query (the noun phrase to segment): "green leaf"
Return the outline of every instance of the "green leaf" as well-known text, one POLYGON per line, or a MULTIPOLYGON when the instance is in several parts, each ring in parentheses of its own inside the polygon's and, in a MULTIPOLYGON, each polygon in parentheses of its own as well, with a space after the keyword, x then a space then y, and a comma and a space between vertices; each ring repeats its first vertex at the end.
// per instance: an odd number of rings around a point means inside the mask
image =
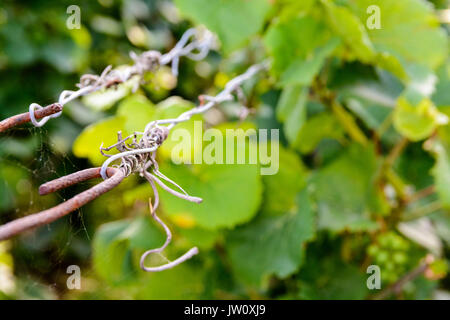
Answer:
POLYGON ((303 261, 305 243, 313 238, 315 230, 314 224, 314 212, 306 188, 297 196, 297 207, 281 216, 273 217, 260 217, 250 224, 232 231, 227 238, 226 242, 226 246, 232 265, 233 270, 239 278, 251 285, 257 286, 261 285, 262 279, 273 274, 281 278, 285 278, 298 270, 303 261))
POLYGON ((401 96, 397 101, 397 105, 394 111, 394 126, 396 130, 409 139, 415 141, 423 140, 431 135, 440 124, 446 123, 448 117, 438 111, 429 98, 424 98, 416 105, 411 104, 408 100, 406 96, 401 96))
POLYGON ((241 45, 262 28, 265 18, 271 7, 269 0, 248 0, 244 1, 238 0, 174 0, 181 13, 198 23, 203 24, 209 29, 217 34, 223 45, 224 49, 227 53, 241 45))
POLYGON ((450 244, 450 217, 446 211, 438 211, 430 215, 430 219, 431 219, 436 229, 436 232, 441 239, 448 245, 450 244))
POLYGON ((85 128, 77 138, 73 145, 73 152, 75 156, 89 159, 94 165, 98 165, 107 159, 103 156, 102 156, 99 150, 102 143, 104 143, 104 147, 107 147, 116 143, 117 143, 117 131, 123 131, 123 138, 128 134, 124 130, 126 122, 126 117, 111 117, 93 124, 85 128))
POLYGON ((360 61, 368 63, 374 59, 375 53, 373 46, 361 21, 355 16, 352 13, 348 8, 338 6, 329 1, 322 1, 327 15, 326 21, 329 23, 332 30, 341 37, 347 47, 349 47, 352 54, 357 57, 360 61))
POLYGON ((431 170, 435 162, 432 156, 424 150, 421 144, 410 144, 397 159, 393 168, 400 179, 404 181, 405 184, 412 186, 417 190, 421 190, 426 188, 433 184, 433 178, 431 175, 431 170))
MULTIPOLYGON (((53 66, 59 71, 65 73, 72 73, 85 67, 88 61, 89 51, 87 50, 89 46, 83 48, 76 43, 73 38, 66 37, 62 38, 58 37, 52 37, 46 41, 46 45, 41 48, 40 51, 41 59, 53 66)), ((82 35, 84 29, 79 29, 82 35)))
POLYGON ((378 166, 378 162, 376 158, 374 148, 370 146, 363 147, 355 143, 348 147, 343 154, 334 161, 317 172, 312 178, 310 184, 314 191, 314 196, 317 201, 319 215, 318 228, 328 229, 337 232, 345 230, 353 231, 370 230, 377 228, 377 224, 370 219, 370 214, 374 211, 378 211, 382 209, 380 200, 374 184, 374 179, 378 166))
POLYGON ((300 82, 305 83, 316 73, 324 58, 331 51, 336 44, 333 42, 328 42, 330 38, 330 33, 322 22, 308 16, 296 16, 289 19, 279 20, 271 25, 264 38, 264 42, 268 51, 273 58, 272 70, 277 76, 281 76, 285 72, 287 72, 286 79, 293 82, 299 69, 303 73, 299 75, 300 82), (312 67, 307 65, 313 61, 312 67), (318 57, 314 58, 314 51, 318 57), (325 45, 322 49, 317 49, 325 45), (309 57, 310 61, 306 61, 309 57))
POLYGON ((381 28, 367 31, 372 42, 378 52, 387 52, 398 58, 401 62, 417 63, 422 64, 432 69, 434 69, 442 63, 447 56, 447 37, 445 31, 439 27, 439 22, 433 11, 432 6, 429 2, 421 0, 405 0, 401 1, 381 0, 359 0, 357 1, 351 1, 351 6, 354 11, 361 21, 366 22, 370 15, 366 13, 369 6, 375 5, 380 8, 381 28))
POLYGON ((281 76, 281 85, 285 86, 289 84, 308 85, 312 82, 316 75, 318 74, 322 67, 326 58, 331 55, 334 50, 340 44, 340 40, 337 38, 331 38, 325 45, 315 49, 311 56, 308 57, 304 60, 298 60, 291 63, 281 76))
POLYGON ((134 78, 126 82, 118 85, 114 87, 100 90, 87 95, 82 97, 82 102, 87 106, 94 110, 99 111, 110 109, 115 103, 119 101, 128 95, 136 84, 137 78, 134 78))
POLYGON ((94 268, 99 275, 109 283, 116 285, 123 284, 135 279, 137 275, 137 266, 133 258, 134 253, 143 253, 143 251, 159 247, 163 244, 164 240, 162 232, 156 228, 155 223, 148 218, 141 217, 132 221, 126 220, 116 221, 102 225, 96 233, 93 242, 93 260, 94 268))
POLYGON ((366 282, 369 275, 365 274, 357 267, 346 261, 342 261, 337 254, 327 252, 326 257, 323 253, 326 248, 319 248, 320 250, 315 249, 314 255, 310 255, 311 250, 306 258, 308 262, 298 275, 299 283, 299 291, 297 299, 320 300, 363 300, 369 293, 366 282))
POLYGON ((377 129, 382 125, 384 120, 391 114, 392 110, 391 108, 387 108, 381 105, 378 105, 369 101, 362 99, 356 99, 350 98, 346 100, 346 106, 365 123, 366 126, 372 129, 377 129))
POLYGON ((190 300, 201 299, 203 293, 205 289, 204 274, 203 268, 190 266, 189 263, 184 263, 172 269, 162 272, 151 274, 144 279, 140 280, 135 289, 137 291, 134 295, 134 299, 141 300, 190 300))
POLYGON ((256 213, 260 205, 262 192, 261 172, 264 168, 259 165, 259 159, 250 159, 250 152, 256 155, 256 144, 245 137, 252 131, 253 127, 245 128, 251 124, 245 123, 239 125, 231 123, 225 123, 218 127, 214 128, 217 135, 212 137, 212 141, 204 143, 204 149, 201 145, 199 150, 203 150, 203 156, 213 154, 219 156, 211 161, 206 157, 197 160, 197 164, 188 166, 184 165, 175 165, 168 163, 161 164, 161 171, 169 177, 176 177, 176 182, 191 195, 199 197, 205 200, 200 204, 192 203, 178 198, 164 191, 160 192, 163 207, 167 213, 175 221, 182 221, 189 222, 190 227, 197 226, 207 229, 229 228, 242 223, 248 222, 256 213), (240 154, 245 156, 245 163, 239 164, 240 154))
MULTIPOLYGON (((174 162, 193 163, 196 152, 197 153, 201 153, 202 149, 202 141, 203 137, 202 133, 203 121, 202 123, 203 115, 194 115, 190 120, 177 124, 171 132, 166 140, 159 149, 158 154, 164 158, 171 158, 174 162), (187 145, 188 154, 180 154, 174 151, 174 147, 180 148, 185 145, 187 145)), ((178 97, 171 97, 159 103, 156 107, 156 111, 153 116, 153 120, 171 119, 176 118, 183 113, 195 107, 193 103, 178 97)))
POLYGON ((305 0, 301 1, 295 0, 279 0, 277 1, 281 6, 281 11, 279 15, 280 16, 287 19, 293 16, 297 16, 299 12, 306 13, 313 9, 316 4, 317 0, 305 0))
POLYGON ((436 90, 433 95, 432 99, 434 103, 437 107, 450 107, 450 89, 449 91, 450 83, 450 62, 448 62, 440 68, 437 73, 438 78, 438 82, 436 86, 436 90))
POLYGON ((406 69, 409 79, 404 95, 413 97, 417 97, 418 102, 425 97, 430 97, 435 90, 437 79, 436 75, 432 72, 429 68, 422 65, 413 64, 409 64, 406 69))
POLYGON ((10 23, 3 25, 0 29, 0 36, 2 36, 2 47, 4 52, 8 58, 9 62, 13 65, 26 65, 32 63, 38 56, 38 51, 33 42, 31 41, 29 33, 26 30, 25 26, 20 24, 20 22, 12 20, 10 23))
POLYGON ((103 225, 96 233, 93 244, 93 260, 94 268, 99 275, 106 280, 112 283, 123 282, 121 281, 129 280, 133 273, 132 265, 130 259, 125 260, 127 249, 123 242, 122 245, 114 244, 114 240, 127 228, 129 221, 120 221, 103 225))
POLYGON ((450 208, 450 154, 449 150, 446 146, 446 144, 435 140, 432 150, 436 158, 436 162, 434 166, 431 171, 431 173, 434 179, 436 190, 442 205, 445 208, 450 208))
POLYGON ((116 115, 121 116, 126 118, 125 127, 126 131, 131 133, 137 131, 142 132, 147 124, 154 119, 155 112, 156 110, 154 105, 143 95, 135 94, 123 100, 120 104, 117 111, 116 115))
POLYGON ((178 228, 180 235, 184 236, 191 246, 197 246, 201 251, 206 250, 212 249, 214 245, 220 236, 220 232, 203 229, 198 227, 192 228, 178 228))
POLYGON ((344 138, 344 131, 338 120, 331 114, 326 112, 323 112, 308 119, 301 129, 299 133, 298 142, 295 147, 301 152, 306 154, 312 152, 323 139, 328 138, 335 139, 341 142, 344 138))
POLYGON ((19 206, 21 200, 29 201, 24 198, 27 191, 22 188, 19 188, 21 182, 26 181, 30 179, 29 174, 25 169, 25 167, 18 166, 14 166, 12 162, 10 166, 2 161, 0 168, 0 211, 5 212, 19 206))
POLYGON ((276 175, 263 176, 264 187, 264 193, 262 209, 263 213, 267 215, 278 215, 292 210, 296 205, 296 196, 300 190, 306 186, 306 180, 308 172, 306 168, 296 153, 286 149, 280 145, 279 148, 279 171, 276 175))
MULTIPOLYGON (((171 97, 161 102, 155 107, 143 96, 135 95, 126 99, 120 104, 117 112, 117 116, 102 120, 89 126, 83 130, 74 143, 73 151, 76 156, 88 158, 94 164, 99 166, 106 158, 100 154, 99 149, 103 141, 105 147, 115 144, 117 141, 117 132, 122 131, 123 138, 136 131, 143 131, 148 123, 155 120, 176 118, 182 113, 191 109, 195 106, 191 103, 178 97, 171 97)), ((194 156, 194 152, 201 152, 202 136, 202 115, 195 115, 188 121, 178 124, 170 133, 167 139, 159 149, 158 154, 164 158, 171 158, 177 161, 193 162, 194 156), (182 144, 188 144, 189 154, 182 154, 172 153, 174 147, 181 147, 182 144), (187 139, 180 141, 180 134, 187 139)))
POLYGON ((203 202, 199 204, 189 202, 178 198, 160 189, 160 194, 163 209, 171 218, 176 220, 181 218, 193 221, 194 224, 207 229, 229 228, 249 221, 256 213, 261 201, 262 186, 258 165, 230 164, 193 165, 189 167, 182 165, 175 165, 166 163, 161 165, 161 171, 170 178, 176 177, 176 182, 187 191, 190 195, 202 198, 203 202))
POLYGON ((308 89, 297 85, 293 86, 289 86, 284 89, 277 107, 277 118, 284 123, 283 130, 290 144, 296 144, 298 141, 300 131, 306 119, 306 103, 308 95, 308 89))

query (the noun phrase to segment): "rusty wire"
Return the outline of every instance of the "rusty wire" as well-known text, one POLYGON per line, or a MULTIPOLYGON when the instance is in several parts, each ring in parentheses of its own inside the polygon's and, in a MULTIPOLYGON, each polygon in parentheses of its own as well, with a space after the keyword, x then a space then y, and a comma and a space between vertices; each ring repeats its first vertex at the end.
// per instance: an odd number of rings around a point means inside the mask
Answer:
MULTIPOLYGON (((118 142, 111 146, 107 147, 100 146, 100 152, 107 158, 102 167, 84 170, 52 181, 41 186, 39 191, 42 196, 78 183, 95 178, 102 177, 105 181, 55 207, 8 223, 0 227, 0 241, 7 239, 26 231, 52 222, 78 209, 82 206, 116 187, 127 177, 133 173, 137 173, 148 181, 153 189, 154 203, 149 202, 150 211, 153 219, 163 227, 166 233, 166 241, 162 247, 146 251, 141 258, 141 268, 148 272, 157 272, 169 269, 174 267, 198 254, 198 249, 194 247, 181 257, 164 265, 156 267, 145 267, 145 261, 148 256, 154 253, 160 254, 165 250, 172 240, 172 234, 166 224, 157 216, 156 211, 159 205, 159 194, 156 188, 157 184, 164 190, 182 199, 196 203, 201 203, 202 199, 191 196, 180 186, 160 172, 156 157, 156 151, 167 138, 172 128, 177 124, 189 120, 193 115, 203 113, 218 104, 227 101, 233 100, 235 94, 241 101, 243 97, 241 84, 262 70, 267 69, 269 64, 265 62, 251 66, 246 72, 229 81, 222 92, 215 96, 201 96, 200 100, 206 103, 185 112, 175 119, 165 119, 153 121, 147 124, 143 132, 137 132, 125 138, 118 132, 118 142), (120 153, 113 155, 105 153, 115 148, 120 153), (109 166, 117 160, 122 162, 114 168, 109 166)), ((124 82, 137 75, 141 77, 143 73, 156 70, 159 66, 168 64, 172 61, 172 72, 177 76, 179 58, 185 56, 195 60, 203 59, 208 53, 212 43, 212 34, 205 29, 202 36, 194 29, 189 29, 171 51, 164 55, 154 51, 147 51, 139 56, 131 52, 134 65, 124 70, 114 70, 109 65, 100 76, 92 75, 86 75, 82 76, 78 85, 79 91, 63 91, 60 96, 59 102, 44 108, 36 104, 31 104, 29 112, 0 122, 0 132, 24 123, 30 122, 39 127, 43 125, 50 119, 60 115, 65 104, 83 95, 124 82), (195 36, 193 42, 188 41, 195 36)))

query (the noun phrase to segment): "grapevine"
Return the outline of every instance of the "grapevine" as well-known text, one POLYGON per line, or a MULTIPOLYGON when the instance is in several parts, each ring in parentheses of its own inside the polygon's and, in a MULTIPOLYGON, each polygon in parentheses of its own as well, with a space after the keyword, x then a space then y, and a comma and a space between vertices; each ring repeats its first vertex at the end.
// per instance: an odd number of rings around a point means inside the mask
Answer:
MULTIPOLYGON (((448 0, 244 0, 104 0, 69 3, 37 0, 32 4, 6 0, 0 8, 0 298, 103 299, 346 299, 448 299, 450 295, 448 266, 450 235, 450 80, 448 0)), ((194 305, 184 315, 195 313, 194 305)))
MULTIPOLYGON (((135 131, 133 135, 123 138, 121 132, 117 132, 118 142, 112 146, 106 147, 100 146, 100 153, 108 158, 100 169, 90 169, 67 176, 40 186, 40 194, 45 195, 86 180, 101 176, 105 181, 58 206, 48 210, 15 220, 0 227, 0 241, 6 239, 30 229, 52 222, 77 209, 120 184, 122 180, 132 174, 137 173, 148 181, 153 191, 155 202, 149 201, 150 212, 154 220, 162 226, 166 233, 166 241, 161 248, 149 250, 142 255, 140 266, 143 270, 149 272, 158 272, 172 268, 198 254, 198 248, 194 247, 181 257, 162 266, 150 268, 145 266, 145 260, 151 254, 156 253, 161 254, 171 242, 172 236, 170 229, 156 214, 159 204, 159 194, 156 188, 156 183, 164 190, 184 200, 201 204, 202 199, 189 195, 183 188, 159 171, 159 167, 156 158, 156 152, 167 138, 170 131, 176 124, 190 120, 193 115, 203 113, 220 103, 234 99, 233 93, 241 94, 241 85, 260 71, 268 68, 268 61, 252 66, 244 73, 229 81, 224 90, 214 97, 210 96, 201 96, 201 100, 208 103, 194 108, 173 119, 156 120, 148 123, 142 132, 135 131), (114 169, 108 166, 117 160, 121 160, 121 164, 114 169), (115 148, 120 153, 113 155, 104 153, 115 148), (166 185, 167 182, 178 190, 175 190, 166 185)), ((58 102, 45 108, 35 103, 31 104, 28 114, 10 118, 0 122, 0 132, 28 121, 38 128, 44 125, 51 119, 59 117, 65 104, 81 96, 125 82, 135 76, 142 78, 145 72, 155 71, 161 66, 172 62, 172 71, 174 75, 178 75, 179 57, 186 56, 194 60, 201 60, 207 55, 212 44, 213 34, 207 30, 202 30, 202 34, 194 29, 188 29, 170 52, 164 55, 155 51, 145 52, 139 56, 131 52, 135 64, 128 68, 114 71, 110 65, 104 70, 100 76, 92 75, 83 75, 80 80, 78 91, 62 91, 58 102), (196 35, 196 39, 189 43, 189 39, 196 35), (37 118, 42 118, 38 123, 37 118)))

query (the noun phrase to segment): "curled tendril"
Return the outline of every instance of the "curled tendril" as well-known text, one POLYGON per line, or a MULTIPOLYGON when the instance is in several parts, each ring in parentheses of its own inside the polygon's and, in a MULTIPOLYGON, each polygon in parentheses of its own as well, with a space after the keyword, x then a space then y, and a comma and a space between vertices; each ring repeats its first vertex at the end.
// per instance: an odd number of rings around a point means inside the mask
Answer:
POLYGON ((151 214, 153 219, 162 226, 166 233, 166 240, 162 247, 146 251, 141 257, 140 264, 141 269, 147 272, 158 272, 170 269, 190 259, 199 253, 197 246, 191 249, 183 255, 174 261, 170 261, 166 259, 169 262, 161 266, 155 267, 146 267, 145 262, 148 256, 152 254, 157 254, 162 255, 162 252, 168 247, 172 240, 172 234, 169 227, 157 216, 156 211, 159 205, 159 196, 154 180, 154 176, 153 176, 147 172, 144 175, 150 184, 153 190, 155 201, 153 205, 150 198, 149 202, 149 206, 151 214))

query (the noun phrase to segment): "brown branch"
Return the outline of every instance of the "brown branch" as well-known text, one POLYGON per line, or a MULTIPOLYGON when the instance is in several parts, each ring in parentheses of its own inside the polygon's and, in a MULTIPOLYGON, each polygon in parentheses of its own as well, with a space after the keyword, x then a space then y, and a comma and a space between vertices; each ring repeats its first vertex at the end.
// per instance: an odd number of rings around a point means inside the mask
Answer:
MULTIPOLYGON (((22 218, 13 221, 0 226, 0 241, 8 239, 21 233, 50 223, 76 210, 105 193, 111 190, 121 183, 125 176, 125 172, 121 169, 109 168, 108 171, 110 178, 79 194, 67 201, 53 208, 22 218)), ((100 168, 95 168, 78 172, 52 181, 41 186, 40 191, 41 195, 47 194, 90 179, 100 177, 100 168)))
POLYGON ((396 282, 381 292, 372 299, 377 300, 382 300, 387 298, 393 294, 399 295, 406 284, 411 281, 415 279, 424 273, 429 267, 433 259, 428 255, 424 262, 401 278, 396 282))
POLYGON ((417 201, 421 199, 429 196, 435 193, 436 192, 435 187, 434 185, 430 185, 430 186, 418 191, 407 198, 407 202, 410 203, 417 201))
POLYGON ((389 168, 393 166, 395 161, 401 154, 409 143, 409 140, 406 138, 402 138, 391 150, 390 152, 385 159, 384 166, 385 168, 389 168))
MULTIPOLYGON (((6 119, 0 122, 0 133, 5 131, 13 127, 15 127, 31 121, 29 111, 6 119)), ((35 111, 35 119, 41 119, 48 116, 61 112, 63 108, 60 104, 56 103, 35 111)))

